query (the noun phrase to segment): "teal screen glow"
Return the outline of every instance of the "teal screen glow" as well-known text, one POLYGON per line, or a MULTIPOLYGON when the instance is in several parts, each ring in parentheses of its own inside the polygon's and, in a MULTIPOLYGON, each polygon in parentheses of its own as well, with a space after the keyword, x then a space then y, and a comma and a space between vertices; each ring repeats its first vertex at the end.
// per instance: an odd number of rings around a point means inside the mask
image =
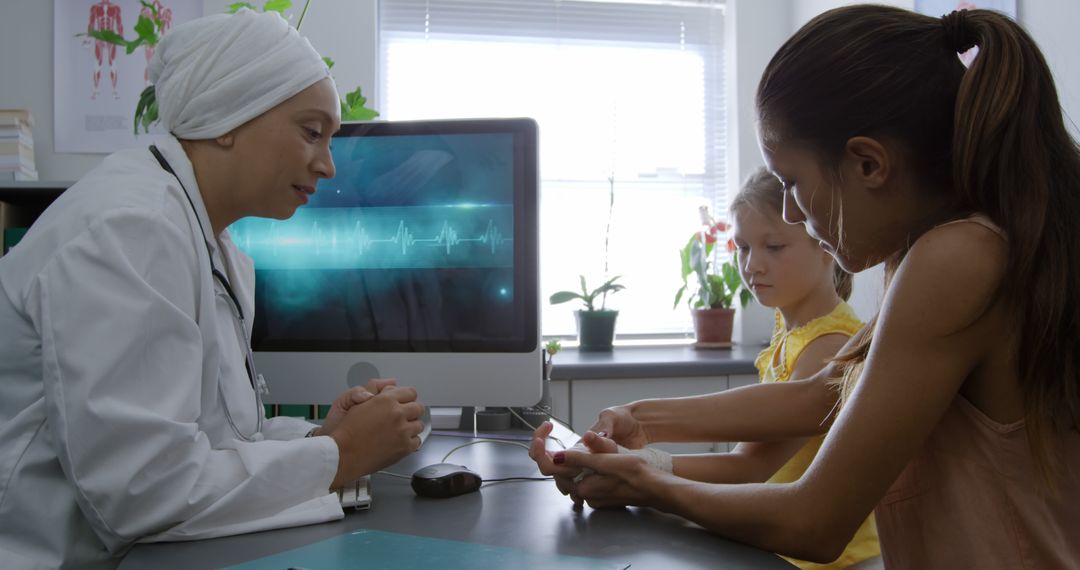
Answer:
POLYGON ((259 350, 421 351, 482 351, 511 348, 521 341, 516 325, 524 309, 515 295, 516 218, 515 189, 521 185, 520 154, 515 152, 514 133, 497 133, 336 136, 331 147, 337 173, 334 179, 321 181, 309 203, 288 220, 246 218, 229 227, 232 240, 254 260, 256 272, 256 311, 253 345, 259 350))

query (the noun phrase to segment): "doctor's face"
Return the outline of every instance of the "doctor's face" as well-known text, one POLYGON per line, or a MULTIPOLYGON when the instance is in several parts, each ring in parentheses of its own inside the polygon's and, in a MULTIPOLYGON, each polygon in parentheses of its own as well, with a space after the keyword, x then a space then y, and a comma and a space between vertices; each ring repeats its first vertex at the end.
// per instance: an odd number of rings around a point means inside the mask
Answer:
POLYGON ((340 127, 340 110, 338 97, 332 80, 323 79, 234 131, 234 157, 238 167, 244 170, 243 176, 235 177, 240 187, 233 189, 241 215, 285 219, 291 217, 298 207, 307 203, 319 179, 334 177, 335 169, 330 150, 331 137, 340 127))

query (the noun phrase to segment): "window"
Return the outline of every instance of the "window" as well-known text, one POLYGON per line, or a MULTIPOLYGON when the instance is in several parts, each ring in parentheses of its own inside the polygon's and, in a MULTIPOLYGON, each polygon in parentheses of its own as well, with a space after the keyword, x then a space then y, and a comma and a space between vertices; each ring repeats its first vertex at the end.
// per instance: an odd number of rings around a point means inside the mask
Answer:
POLYGON ((594 286, 602 283, 610 190, 614 193, 608 257, 608 276, 620 275, 627 289, 608 299, 608 308, 619 309, 618 337, 684 335, 693 328, 685 306, 672 310, 673 297, 680 284, 678 251, 700 223, 697 210, 702 203, 721 213, 727 208, 722 5, 715 1, 599 0, 384 0, 380 1, 381 110, 386 120, 508 116, 530 116, 540 124, 542 321, 544 335, 573 335, 575 329, 571 305, 550 306, 545 299, 554 291, 577 288, 580 273, 594 286))

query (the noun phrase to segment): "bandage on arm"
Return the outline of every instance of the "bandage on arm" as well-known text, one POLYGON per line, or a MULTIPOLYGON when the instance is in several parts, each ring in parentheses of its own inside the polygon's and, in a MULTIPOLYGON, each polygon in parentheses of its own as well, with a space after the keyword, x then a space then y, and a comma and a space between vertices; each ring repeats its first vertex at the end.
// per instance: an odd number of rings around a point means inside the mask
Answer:
MULTIPOLYGON (((634 455, 642 458, 651 466, 662 471, 669 473, 673 473, 673 462, 671 454, 658 448, 648 446, 638 449, 629 449, 619 445, 616 453, 634 455)), ((585 477, 595 472, 589 468, 585 468, 572 480, 576 483, 579 482, 585 477)), ((590 450, 580 442, 571 448, 573 450, 590 452, 590 450)))

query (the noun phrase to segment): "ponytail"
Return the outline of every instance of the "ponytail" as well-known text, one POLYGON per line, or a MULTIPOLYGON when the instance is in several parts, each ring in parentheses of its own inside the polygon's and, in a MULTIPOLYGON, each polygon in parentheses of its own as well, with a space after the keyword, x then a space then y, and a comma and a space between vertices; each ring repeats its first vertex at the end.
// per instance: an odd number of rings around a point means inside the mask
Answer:
POLYGON ((1080 306, 1075 297, 1080 288, 1080 153, 1067 131, 1051 72, 1032 38, 1015 22, 993 11, 955 12, 944 19, 945 25, 962 44, 978 44, 979 53, 961 82, 956 103, 953 143, 953 184, 964 202, 976 205, 1007 233, 1009 246, 1006 270, 999 294, 1008 304, 1019 327, 1018 375, 1023 389, 1027 433, 1044 476, 1049 478, 1055 463, 1048 440, 1052 431, 1080 427, 1080 306))
MULTIPOLYGON (((1080 428, 1080 254, 1080 151, 1066 130, 1052 75, 1036 44, 1020 26, 1003 15, 986 10, 959 11, 939 19, 891 7, 859 5, 833 9, 812 19, 783 45, 765 69, 756 97, 763 140, 794 140, 814 150, 823 161, 837 164, 847 140, 854 136, 888 137, 908 149, 914 178, 924 185, 951 193, 946 197, 957 215, 982 211, 1006 232, 1009 241, 1005 274, 997 296, 1012 313, 1019 339, 1017 376, 1023 391, 1028 439, 1045 481, 1052 485, 1058 462, 1051 446, 1052 432, 1080 428), (975 45, 980 50, 968 70, 956 55, 975 45)), ((845 398, 862 368, 873 340, 873 320, 837 360, 844 372, 840 394, 845 398)), ((886 262, 886 282, 901 264, 907 250, 900 250, 886 262)))

